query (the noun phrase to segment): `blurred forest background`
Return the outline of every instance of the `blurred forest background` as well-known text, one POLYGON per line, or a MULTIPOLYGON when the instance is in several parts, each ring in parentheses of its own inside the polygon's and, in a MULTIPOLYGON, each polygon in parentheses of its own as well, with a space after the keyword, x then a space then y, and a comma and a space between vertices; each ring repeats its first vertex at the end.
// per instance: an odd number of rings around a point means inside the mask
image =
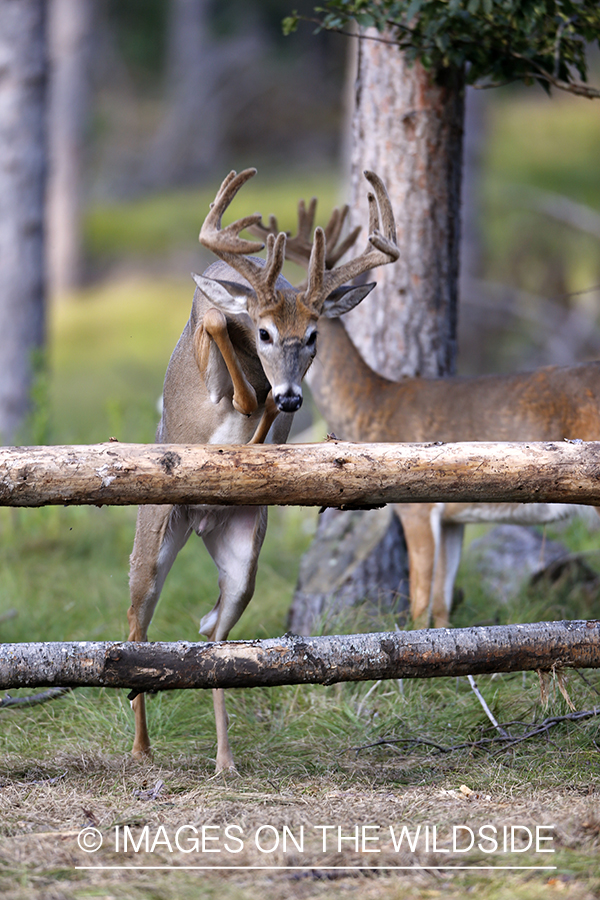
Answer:
MULTIPOLYGON (((236 203, 236 215, 247 212, 277 213, 282 227, 293 229, 298 198, 317 194, 322 218, 345 197, 346 99, 351 92, 352 39, 303 26, 293 36, 283 37, 280 20, 290 12, 288 0, 53 0, 50 4, 51 101, 50 128, 51 166, 48 224, 51 313, 51 400, 45 422, 47 440, 92 442, 114 432, 123 440, 152 440, 156 402, 168 356, 186 319, 193 290, 187 274, 209 262, 196 242, 198 230, 218 183, 229 169, 256 165, 260 173, 236 203)), ((506 371, 596 357, 600 351, 598 312, 600 308, 600 103, 570 96, 546 96, 539 87, 510 86, 492 91, 468 90, 465 150, 459 372, 506 371)), ((598 59, 591 58, 592 81, 597 81, 598 59)), ((294 4, 310 16, 311 1, 294 4)))

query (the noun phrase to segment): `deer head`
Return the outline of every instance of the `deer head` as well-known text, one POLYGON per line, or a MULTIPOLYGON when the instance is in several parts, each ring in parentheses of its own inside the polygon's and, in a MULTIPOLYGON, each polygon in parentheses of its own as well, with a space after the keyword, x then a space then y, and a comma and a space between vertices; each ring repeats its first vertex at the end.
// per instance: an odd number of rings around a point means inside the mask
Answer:
MULTIPOLYGON (((244 316, 252 322, 256 352, 272 389, 273 400, 280 412, 295 412, 302 404, 302 380, 316 354, 319 316, 336 317, 342 315, 363 300, 375 285, 371 284, 357 286, 347 283, 370 269, 398 259, 394 220, 390 202, 382 181, 374 173, 364 172, 375 193, 369 195, 369 236, 366 249, 359 257, 334 269, 328 269, 326 231, 319 227, 315 229, 312 244, 308 234, 314 218, 314 207, 301 219, 298 237, 291 242, 300 257, 309 253, 307 282, 299 288, 292 286, 281 274, 286 254, 287 233, 273 231, 264 227, 259 214, 242 218, 224 228, 221 223, 223 215, 243 184, 256 174, 256 169, 248 169, 238 174, 231 172, 223 182, 200 231, 199 241, 231 268, 231 277, 220 268, 215 275, 193 275, 195 282, 211 303, 227 316, 244 316), (242 239, 239 233, 245 229, 257 230, 266 237, 266 261, 251 255, 265 248, 265 243, 242 239)), ((328 226, 331 238, 336 242, 343 223, 343 216, 337 227, 328 226)), ((338 251, 337 259, 356 239, 355 231, 344 243, 347 247, 338 251)))

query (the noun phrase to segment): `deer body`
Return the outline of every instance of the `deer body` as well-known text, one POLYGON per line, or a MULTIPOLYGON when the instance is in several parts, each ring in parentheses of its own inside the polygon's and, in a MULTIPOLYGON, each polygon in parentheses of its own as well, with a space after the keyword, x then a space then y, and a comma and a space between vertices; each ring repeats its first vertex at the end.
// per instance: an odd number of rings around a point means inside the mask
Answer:
MULTIPOLYGON (((249 216, 223 228, 220 219, 239 189, 256 171, 251 169, 225 178, 200 232, 200 241, 221 259, 202 274, 193 276, 197 285, 190 318, 173 353, 165 376, 162 417, 157 432, 158 443, 229 443, 286 442, 293 415, 302 403, 302 381, 316 353, 317 323, 323 316, 339 316, 361 301, 374 285, 350 286, 343 284, 361 273, 398 257, 393 216, 383 183, 372 173, 365 173, 377 196, 370 195, 370 238, 366 249, 360 257, 328 273, 325 269, 325 233, 317 228, 306 288, 294 288, 281 274, 285 250, 286 234, 268 235, 266 261, 249 256, 264 246, 238 237, 242 230, 258 224, 260 216, 249 216), (384 232, 379 232, 379 212, 384 232)), ((200 630, 211 640, 225 640, 253 595, 258 559, 267 526, 267 507, 236 507, 151 505, 140 507, 130 565, 129 640, 144 641, 166 577, 178 553, 193 532, 201 537, 219 572, 219 597, 212 610, 201 619, 200 630)), ((223 690, 213 691, 217 736, 216 771, 235 768, 228 739, 223 690)), ((143 693, 132 699, 135 718, 134 756, 142 757, 150 753, 143 693)))
MULTIPOLYGON (((320 356, 307 379, 319 410, 337 436, 344 440, 375 442, 534 441, 573 439, 600 440, 600 361, 568 367, 546 367, 527 373, 460 378, 407 378, 395 383, 375 374, 363 360, 340 322, 331 320, 319 323, 320 356)), ((555 504, 494 504, 439 503, 433 504, 396 504, 394 508, 403 525, 409 557, 412 622, 426 626, 432 613, 436 627, 447 627, 455 576, 460 558, 464 525, 471 522, 498 522, 530 524, 557 520, 571 513, 573 508, 555 504)))

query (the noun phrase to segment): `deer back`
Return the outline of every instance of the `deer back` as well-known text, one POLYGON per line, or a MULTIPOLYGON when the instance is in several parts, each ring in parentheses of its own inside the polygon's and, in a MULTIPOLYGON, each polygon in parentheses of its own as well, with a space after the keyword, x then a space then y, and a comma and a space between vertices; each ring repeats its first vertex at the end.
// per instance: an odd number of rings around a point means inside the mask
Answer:
POLYGON ((376 374, 363 360, 339 320, 323 320, 319 322, 319 355, 307 379, 319 410, 338 437, 354 441, 385 442, 559 440, 565 439, 600 440, 600 362, 591 362, 569 367, 552 366, 517 374, 432 379, 407 377, 399 382, 392 382, 376 374))

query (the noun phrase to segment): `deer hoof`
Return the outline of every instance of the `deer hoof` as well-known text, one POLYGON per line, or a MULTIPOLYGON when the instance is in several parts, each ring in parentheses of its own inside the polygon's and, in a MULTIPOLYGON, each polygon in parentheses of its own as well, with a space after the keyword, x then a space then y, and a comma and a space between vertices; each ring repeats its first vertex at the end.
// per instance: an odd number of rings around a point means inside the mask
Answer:
POLYGON ((152 750, 150 746, 140 747, 133 746, 131 753, 133 759, 139 762, 153 762, 153 754, 152 750))
POLYGON ((229 777, 239 777, 240 774, 234 763, 226 765, 220 766, 217 764, 214 777, 220 776, 229 777))

